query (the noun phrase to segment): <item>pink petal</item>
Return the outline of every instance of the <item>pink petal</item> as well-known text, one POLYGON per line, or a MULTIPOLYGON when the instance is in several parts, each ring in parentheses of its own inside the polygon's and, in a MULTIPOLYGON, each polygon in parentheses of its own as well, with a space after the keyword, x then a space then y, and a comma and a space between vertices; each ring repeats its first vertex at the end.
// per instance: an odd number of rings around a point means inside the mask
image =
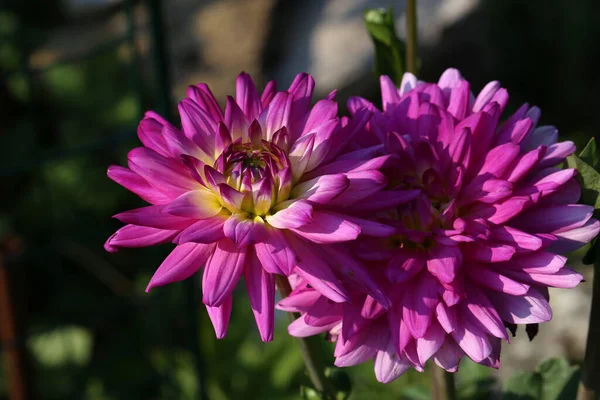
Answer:
POLYGON ((208 112, 204 110, 196 103, 189 99, 184 99, 178 106, 179 113, 181 118, 182 130, 186 137, 196 143, 205 154, 210 156, 214 154, 214 138, 216 135, 217 121, 208 112))
POLYGON ((213 325, 216 335, 218 339, 222 339, 226 334, 231 314, 232 306, 232 297, 230 294, 223 302, 220 306, 212 307, 207 305, 205 306, 210 319, 213 325))
POLYGON ((198 219, 207 219, 215 216, 221 212, 222 207, 215 194, 207 190, 195 190, 184 193, 174 200, 164 208, 164 212, 180 217, 198 219))
POLYGON ((172 159, 168 159, 149 149, 145 148, 136 148, 129 152, 128 157, 128 163, 131 170, 143 178, 152 186, 166 196, 172 198, 176 197, 190 190, 198 189, 199 183, 190 176, 185 165, 177 160, 172 159))
POLYGON ((539 167, 554 166, 564 161, 566 157, 574 153, 576 149, 576 147, 574 143, 570 141, 564 141, 566 142, 561 142, 550 145, 546 154, 544 158, 540 161, 539 167))
POLYGON ((427 267, 430 272, 443 283, 450 283, 455 279, 457 271, 458 271, 462 264, 462 254, 460 250, 457 246, 446 246, 438 244, 432 247, 428 250, 427 267))
POLYGON ((261 104, 263 108, 266 108, 269 103, 271 102, 275 95, 277 91, 277 86, 276 81, 269 81, 265 86, 265 87, 261 96, 261 104))
POLYGON ((517 296, 526 294, 529 289, 529 285, 515 280, 483 266, 484 265, 476 264, 471 266, 467 270, 468 277, 474 282, 486 288, 494 290, 498 292, 510 294, 517 296))
POLYGON ((540 249, 542 246, 542 240, 535 236, 507 226, 499 226, 491 229, 491 239, 500 243, 506 244, 514 247, 518 252, 533 251, 540 249))
POLYGON ((305 291, 290 295, 290 296, 282 299, 275 307, 277 309, 282 311, 291 312, 303 313, 309 310, 316 301, 321 297, 322 297, 320 293, 315 290, 305 290, 305 291))
POLYGON ((592 241, 597 236, 600 231, 600 221, 591 218, 586 224, 578 228, 573 229, 555 234, 558 240, 553 243, 552 244, 549 249, 551 251, 564 254, 575 250, 592 241))
POLYGON ((176 235, 178 231, 159 229, 155 228, 131 225, 126 225, 113 234, 105 243, 104 248, 109 252, 117 252, 120 247, 130 248, 145 247, 170 242, 176 235))
POLYGON ((383 75, 380 78, 381 93, 382 97, 383 110, 386 111, 392 105, 400 102, 400 95, 398 90, 393 82, 389 76, 383 75))
POLYGON ((428 273, 422 273, 411 286, 406 288, 404 298, 403 319, 413 337, 418 338, 423 337, 431 324, 433 313, 438 302, 438 291, 439 287, 437 281, 428 273))
POLYGON ((132 210, 117 214, 113 217, 126 224, 130 224, 157 228, 171 230, 185 229, 194 222, 194 220, 179 217, 171 215, 163 211, 164 206, 160 206, 150 206, 132 210))
POLYGON ((365 171, 350 172, 345 175, 349 180, 349 184, 348 189, 331 201, 330 204, 341 205, 352 204, 362 200, 379 192, 387 185, 387 179, 384 174, 376 170, 365 171))
POLYGON ((543 251, 539 251, 534 253, 521 256, 513 259, 508 262, 496 265, 500 269, 507 269, 523 271, 530 273, 552 274, 563 268, 567 260, 566 257, 554 254, 550 252, 543 251))
POLYGON ((421 270, 425 265, 426 261, 424 255, 419 251, 414 251, 402 249, 398 249, 394 252, 394 256, 388 263, 385 272, 386 277, 393 283, 402 283, 412 278, 421 271, 421 270))
POLYGON ((344 216, 332 212, 320 211, 313 211, 313 218, 311 222, 296 228, 289 228, 299 235, 315 243, 334 243, 354 240, 360 233, 360 227, 344 218, 344 216))
POLYGON ((163 123, 154 118, 147 113, 140 123, 137 131, 139 139, 144 145, 144 146, 153 150, 164 157, 170 157, 171 155, 168 145, 162 133, 163 127, 163 123))
POLYGON ((405 94, 416 87, 419 84, 415 75, 409 72, 404 72, 402 80, 400 86, 399 92, 400 96, 405 94))
POLYGON ((317 299, 307 311, 304 317, 306 324, 313 326, 327 326, 333 323, 339 323, 342 319, 342 307, 338 304, 334 302, 322 296, 317 299))
POLYGON ((434 360, 437 365, 442 368, 449 372, 454 372, 458 371, 459 362, 462 357, 464 353, 456 343, 456 342, 448 337, 440 349, 434 356, 434 360))
POLYGON ((537 208, 522 214, 518 218, 511 222, 511 225, 528 232, 537 233, 558 233, 581 227, 591 218, 593 211, 593 207, 584 205, 574 204, 552 206, 544 208, 537 208))
POLYGON ((461 310, 461 317, 466 318, 472 323, 477 325, 496 337, 508 340, 506 329, 501 319, 490 300, 483 291, 474 285, 467 285, 467 300, 460 304, 461 310))
POLYGON ((298 318, 291 323, 288 327, 288 332, 291 336, 296 337, 307 337, 317 335, 328 331, 338 324, 337 322, 330 325, 320 326, 312 326, 307 324, 304 320, 304 318, 298 318))
POLYGON ((380 350, 376 353, 374 361, 374 367, 376 378, 380 383, 389 383, 391 382, 400 376, 410 368, 411 364, 406 360, 399 359, 396 353, 392 342, 390 341, 386 349, 384 350, 380 350))
POLYGON ((240 247, 243 247, 262 240, 266 235, 264 223, 263 221, 257 222, 251 220, 240 214, 233 214, 228 218, 223 227, 225 235, 240 247))
POLYGON ((218 241, 225 237, 223 230, 224 223, 227 221, 227 217, 221 214, 214 217, 198 221, 182 231, 176 238, 176 243, 182 244, 187 242, 202 243, 213 243, 218 241))
POLYGON ((333 301, 341 303, 349 300, 349 294, 338 277, 333 272, 327 263, 323 262, 323 257, 320 257, 318 249, 315 245, 300 238, 295 237, 292 233, 285 236, 300 260, 295 271, 303 278, 316 290, 333 301))
POLYGON ((166 196, 149 184, 146 180, 136 173, 126 168, 118 166, 110 166, 107 172, 107 176, 114 181, 137 195, 144 200, 152 204, 167 204, 171 199, 170 197, 166 196))
POLYGON ((492 347, 486 333, 473 324, 463 321, 457 328, 455 331, 450 334, 465 353, 475 362, 480 362, 489 356, 492 351, 492 347))
POLYGON ((243 72, 236 78, 236 101, 249 120, 257 118, 260 113, 262 108, 258 93, 250 75, 244 72, 243 72))
POLYGON ((297 256, 286 239, 282 232, 276 229, 268 229, 264 242, 256 243, 255 246, 256 253, 261 263, 266 270, 271 273, 279 273, 287 276, 292 272, 297 263, 297 256))
POLYGON ((443 302, 439 302, 436 308, 436 314, 437 320, 446 333, 451 333, 456 329, 457 323, 457 316, 456 307, 447 307, 443 302))
POLYGON ((243 272, 246 259, 246 248, 240 248, 228 239, 223 239, 217 243, 216 248, 205 267, 202 283, 203 303, 212 307, 221 305, 232 292, 240 278, 243 272))
POLYGON ((266 216, 266 221, 272 226, 279 229, 284 229, 299 228, 309 224, 313 221, 313 215, 314 215, 312 206, 305 200, 287 201, 287 207, 276 212, 275 214, 266 216))
POLYGON ((233 97, 228 96, 226 101, 225 116, 224 122, 230 133, 233 141, 241 138, 245 142, 249 140, 248 133, 251 119, 250 121, 233 97))
POLYGON ((306 199, 314 203, 326 204, 347 189, 349 185, 349 181, 344 174, 337 174, 333 175, 326 175, 315 178, 299 184, 295 186, 291 193, 292 198, 306 199))
POLYGON ((214 245, 210 245, 190 243, 186 243, 176 247, 163 262, 152 277, 145 291, 149 292, 152 288, 166 285, 170 283, 181 281, 188 278, 198 271, 205 263, 213 252, 215 247, 214 245))
POLYGON ((500 88, 500 82, 496 81, 491 81, 484 87, 478 95, 472 108, 472 111, 475 112, 481 111, 486 104, 488 104, 493 97, 500 88))
POLYGON ((244 276, 252 310, 263 342, 267 342, 273 340, 274 318, 275 280, 274 276, 263 269, 259 260, 255 255, 251 255, 248 263, 247 261, 244 270, 244 276))
POLYGON ((502 319, 507 322, 518 324, 529 324, 546 322, 552 319, 552 311, 548 302, 540 292, 532 287, 525 296, 515 296, 507 294, 502 294, 489 291, 488 295, 502 319))
POLYGON ((422 365, 431 357, 438 351, 443 344, 446 336, 446 333, 438 323, 433 322, 423 337, 416 339, 416 348, 419 360, 422 365))
POLYGON ((563 267, 562 269, 552 274, 540 274, 515 270, 507 270, 506 274, 511 277, 520 281, 531 285, 544 286, 563 288, 573 288, 583 281, 583 276, 567 267, 563 267))

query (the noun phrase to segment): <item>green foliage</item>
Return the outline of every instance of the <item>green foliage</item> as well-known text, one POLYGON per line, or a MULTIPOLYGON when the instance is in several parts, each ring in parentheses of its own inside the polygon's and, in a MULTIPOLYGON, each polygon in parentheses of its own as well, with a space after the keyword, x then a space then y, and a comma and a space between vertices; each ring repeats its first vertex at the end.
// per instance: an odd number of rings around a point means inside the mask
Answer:
POLYGON ((538 365, 535 371, 517 374, 510 378, 505 387, 502 400, 564 400, 575 399, 579 377, 579 367, 570 365, 566 359, 558 359, 556 358, 547 360, 538 365))
POLYGON ((399 39, 396 33, 393 10, 379 8, 377 9, 369 9, 364 12, 364 22, 367 30, 374 44, 375 50, 375 71, 376 75, 388 75, 399 87, 405 70, 405 63, 404 59, 405 49, 405 43, 399 39))

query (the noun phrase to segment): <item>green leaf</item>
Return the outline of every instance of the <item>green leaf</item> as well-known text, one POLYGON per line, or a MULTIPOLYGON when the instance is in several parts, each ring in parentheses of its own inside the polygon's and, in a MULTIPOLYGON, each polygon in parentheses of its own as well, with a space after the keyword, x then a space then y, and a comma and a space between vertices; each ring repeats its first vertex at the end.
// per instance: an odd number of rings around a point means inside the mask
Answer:
POLYGON ((578 172, 577 176, 582 188, 582 196, 580 202, 593 206, 595 210, 600 208, 600 175, 592 166, 575 155, 572 155, 567 158, 568 167, 572 168, 576 168, 578 172))
POLYGON ((541 363, 534 372, 529 372, 513 375, 506 384, 502 398, 504 400, 566 400, 575 398, 579 376, 579 367, 569 365, 568 361, 564 359, 550 359, 541 363))
POLYGON ((581 152, 579 156, 580 159, 595 169, 597 168, 598 160, 597 149, 596 145, 595 138, 592 137, 585 147, 581 152))
POLYGON ((394 17, 392 9, 380 9, 369 9, 364 12, 364 22, 367 30, 374 44, 375 50, 375 73, 378 75, 388 75, 398 87, 401 82, 405 69, 405 65, 403 57, 405 53, 405 44, 397 36, 394 21, 394 17))

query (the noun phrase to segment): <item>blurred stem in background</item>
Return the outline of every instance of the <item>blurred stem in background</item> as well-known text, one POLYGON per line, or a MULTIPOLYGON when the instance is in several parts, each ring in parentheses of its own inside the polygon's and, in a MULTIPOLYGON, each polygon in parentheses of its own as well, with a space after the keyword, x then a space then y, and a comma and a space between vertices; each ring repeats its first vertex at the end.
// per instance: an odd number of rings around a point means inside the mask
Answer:
POLYGON ((406 71, 417 75, 417 52, 418 48, 417 39, 417 0, 407 0, 406 11, 406 71))
MULTIPOLYGON (((322 358, 319 355, 319 350, 314 341, 315 337, 309 338, 296 337, 309 376, 314 387, 321 395, 324 400, 332 400, 336 398, 334 389, 325 374, 325 366, 321 361, 322 358)), ((289 282, 287 278, 282 276, 277 275, 276 280, 278 289, 282 298, 288 297, 292 290, 289 282)), ((296 313, 289 313, 291 322, 301 316, 296 313)))
POLYGON ((439 367, 433 364, 431 366, 431 375, 433 386, 433 400, 457 400, 456 393, 455 382, 453 373, 450 373, 439 367))
POLYGON ((596 260, 594 264, 594 275, 592 303, 589 321, 589 327, 585 357, 582 369, 582 374, 577 397, 577 400, 595 400, 600 398, 600 245, 597 241, 595 244, 596 260))

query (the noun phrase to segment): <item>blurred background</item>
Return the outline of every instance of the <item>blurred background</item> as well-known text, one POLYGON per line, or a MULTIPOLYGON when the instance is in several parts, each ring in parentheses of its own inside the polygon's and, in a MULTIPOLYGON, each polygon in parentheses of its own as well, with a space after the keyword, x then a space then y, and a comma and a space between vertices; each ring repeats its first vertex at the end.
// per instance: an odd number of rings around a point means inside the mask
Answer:
MULTIPOLYGON (((296 73, 306 71, 315 76, 319 96, 337 87, 341 103, 352 93, 378 100, 378 82, 372 71, 373 49, 361 20, 364 8, 394 6, 399 34, 403 37, 405 1, 337 0, 127 0, 1 0, 0 5, 0 334, 1 340, 0 399, 299 399, 298 386, 305 381, 301 356, 286 331, 287 316, 278 313, 275 341, 261 344, 243 288, 239 289, 227 338, 217 341, 201 303, 197 281, 191 280, 143 293, 150 276, 170 249, 169 245, 107 254, 102 243, 121 225, 109 217, 121 211, 142 206, 142 201, 105 177, 109 164, 125 165, 128 150, 139 145, 135 130, 144 110, 153 109, 177 121, 174 106, 189 84, 207 82, 219 100, 234 92, 235 76, 244 69, 260 83, 276 78, 284 89, 296 73)), ((581 145, 600 130, 597 95, 600 90, 600 3, 595 0, 422 0, 418 2, 421 79, 435 81, 446 67, 458 67, 477 92, 488 80, 499 79, 511 95, 509 111, 526 101, 542 107, 542 123, 557 125, 563 137, 581 145)), ((504 349, 501 371, 493 371, 465 362, 457 376, 461 399, 484 399, 514 372, 533 368, 539 361, 552 356, 565 356, 575 363, 583 358, 591 289, 589 280, 573 291, 551 291, 555 317, 530 345, 523 331, 504 349)), ((388 386, 376 383, 370 363, 347 369, 354 383, 352 399, 429 399, 429 376, 411 371, 388 386)), ((574 254, 570 262, 589 278, 592 271, 580 265, 580 254, 574 254)))

